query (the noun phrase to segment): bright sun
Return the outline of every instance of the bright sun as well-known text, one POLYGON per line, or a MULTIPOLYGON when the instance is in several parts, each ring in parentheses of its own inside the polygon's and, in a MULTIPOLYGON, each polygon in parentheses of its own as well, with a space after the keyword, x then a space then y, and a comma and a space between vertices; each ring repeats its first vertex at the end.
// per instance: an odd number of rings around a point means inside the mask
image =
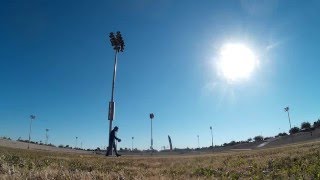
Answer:
POLYGON ((218 61, 218 69, 221 75, 222 74, 227 80, 232 81, 236 81, 249 78, 251 74, 256 67, 257 65, 257 61, 256 57, 252 51, 251 49, 250 49, 246 46, 242 44, 226 44, 221 48, 218 61))

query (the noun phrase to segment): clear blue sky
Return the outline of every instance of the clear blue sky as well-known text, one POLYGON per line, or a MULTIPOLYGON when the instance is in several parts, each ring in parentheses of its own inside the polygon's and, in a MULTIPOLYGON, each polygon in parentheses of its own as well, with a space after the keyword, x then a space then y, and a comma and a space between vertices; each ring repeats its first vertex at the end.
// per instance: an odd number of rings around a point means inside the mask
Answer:
POLYGON ((234 140, 245 140, 256 135, 270 136, 282 131, 287 131, 289 126, 287 116, 282 108, 289 105, 293 125, 299 125, 304 121, 314 122, 319 116, 320 68, 320 22, 319 15, 320 1, 281 0, 243 1, 182 1, 156 0, 128 1, 123 0, 105 1, 83 1, 79 0, 61 1, 37 0, 25 1, 1 0, 0 8, 0 136, 28 139, 29 114, 34 114, 38 117, 33 124, 32 139, 37 141, 44 140, 46 127, 50 129, 50 142, 57 145, 61 144, 74 146, 77 135, 85 148, 103 147, 107 145, 108 129, 107 110, 110 99, 114 52, 109 42, 109 32, 121 30, 126 44, 125 52, 119 55, 115 94, 116 106, 116 119, 113 124, 120 126, 118 136, 123 139, 119 147, 131 147, 131 136, 135 137, 134 146, 143 149, 150 148, 150 126, 149 113, 154 112, 154 145, 158 150, 162 146, 168 146, 167 135, 171 135, 174 147, 197 147, 197 135, 200 135, 200 146, 207 146, 211 145, 210 126, 213 126, 214 144, 220 144, 234 140), (219 75, 213 65, 218 53, 218 49, 225 43, 241 43, 249 46, 259 58, 259 65, 248 79, 235 83, 230 83, 219 75))

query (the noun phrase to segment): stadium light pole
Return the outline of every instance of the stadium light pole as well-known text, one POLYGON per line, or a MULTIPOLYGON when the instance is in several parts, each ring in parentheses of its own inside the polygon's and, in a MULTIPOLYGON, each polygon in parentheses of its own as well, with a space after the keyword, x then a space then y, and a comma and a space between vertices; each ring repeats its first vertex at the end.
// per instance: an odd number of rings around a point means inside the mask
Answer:
POLYGON ((212 143, 212 149, 213 147, 213 139, 212 126, 210 126, 211 135, 212 143))
POLYGON ((198 148, 200 149, 199 139, 199 135, 197 135, 198 143, 198 148))
POLYGON ((154 117, 154 114, 152 113, 150 113, 149 118, 150 116, 151 124, 151 144, 150 149, 153 150, 153 126, 152 121, 154 117))
POLYGON ((133 143, 134 137, 132 137, 132 149, 131 149, 133 152, 133 143))
MULTIPOLYGON (((112 31, 109 35, 110 41, 112 46, 115 51, 114 62, 113 74, 112 85, 111 99, 109 103, 108 115, 109 125, 109 136, 112 129, 112 121, 114 120, 115 110, 114 94, 115 82, 117 66, 117 54, 124 51, 124 42, 122 37, 120 31, 116 31, 116 36, 112 31)), ((109 144, 111 143, 110 140, 110 136, 109 139, 109 144)), ((112 152, 111 150, 111 154, 112 156, 112 152)), ((111 148, 110 146, 109 148, 111 148)))
POLYGON ((29 148, 31 137, 31 133, 32 121, 35 120, 36 116, 34 115, 30 115, 30 121, 29 134, 28 146, 28 150, 29 148))
POLYGON ((46 139, 45 144, 48 144, 48 133, 49 129, 45 129, 46 133, 46 139))
POLYGON ((285 107, 284 110, 284 111, 288 113, 289 125, 290 125, 289 134, 291 129, 291 127, 292 129, 291 124, 289 111, 289 107, 285 107))

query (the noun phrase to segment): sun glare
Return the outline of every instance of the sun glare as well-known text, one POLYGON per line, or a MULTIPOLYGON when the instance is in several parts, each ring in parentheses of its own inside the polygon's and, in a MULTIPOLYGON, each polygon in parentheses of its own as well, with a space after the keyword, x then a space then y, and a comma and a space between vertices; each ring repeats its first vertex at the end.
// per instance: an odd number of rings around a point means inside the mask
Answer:
POLYGON ((240 80, 249 78, 251 74, 255 68, 257 64, 257 60, 255 55, 254 54, 251 49, 250 49, 246 46, 242 44, 226 44, 221 48, 218 60, 218 69, 220 74, 228 80, 232 82, 240 80))

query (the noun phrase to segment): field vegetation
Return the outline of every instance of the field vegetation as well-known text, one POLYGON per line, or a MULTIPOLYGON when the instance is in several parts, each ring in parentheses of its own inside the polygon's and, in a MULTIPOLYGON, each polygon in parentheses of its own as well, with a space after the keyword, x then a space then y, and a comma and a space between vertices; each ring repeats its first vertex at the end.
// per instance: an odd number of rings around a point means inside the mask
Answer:
POLYGON ((245 178, 260 179, 320 179, 320 142, 298 144, 283 147, 248 151, 234 152, 232 151, 202 155, 160 156, 123 156, 119 158, 107 157, 100 155, 76 154, 44 151, 16 149, 0 147, 0 178, 3 179, 212 179, 216 178, 223 179, 241 179, 245 178))

